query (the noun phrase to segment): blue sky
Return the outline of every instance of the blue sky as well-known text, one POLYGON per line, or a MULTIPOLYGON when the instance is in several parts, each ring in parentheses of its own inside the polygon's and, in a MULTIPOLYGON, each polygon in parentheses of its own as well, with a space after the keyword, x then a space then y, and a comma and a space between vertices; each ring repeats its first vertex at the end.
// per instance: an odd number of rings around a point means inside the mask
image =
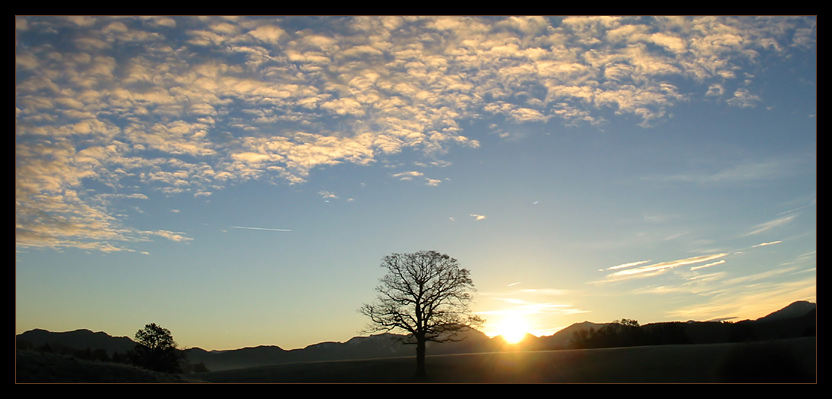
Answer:
POLYGON ((451 255, 470 270, 477 289, 473 310, 486 318, 485 333, 500 334, 507 320, 537 335, 548 335, 575 322, 635 319, 641 322, 757 318, 797 300, 816 300, 817 66, 816 17, 245 17, 31 17, 15 17, 16 331, 89 329, 128 337, 151 321, 170 329, 180 346, 224 349, 273 344, 288 349, 357 336, 367 322, 356 310, 373 299, 383 255, 432 249, 451 255))

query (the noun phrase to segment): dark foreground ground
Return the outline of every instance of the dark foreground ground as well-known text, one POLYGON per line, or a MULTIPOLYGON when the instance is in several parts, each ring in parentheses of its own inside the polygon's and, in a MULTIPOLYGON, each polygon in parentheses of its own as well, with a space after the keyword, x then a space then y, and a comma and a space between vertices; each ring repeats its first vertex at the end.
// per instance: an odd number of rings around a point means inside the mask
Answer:
POLYGON ((60 369, 43 364, 33 368, 18 356, 16 382, 83 382, 208 383, 410 383, 414 382, 437 383, 816 383, 816 338, 810 338, 739 344, 675 345, 623 348, 524 352, 503 352, 455 355, 431 356, 427 358, 428 379, 420 381, 414 380, 415 362, 413 357, 346 361, 336 361, 290 364, 204 373, 181 376, 169 376, 133 370, 138 373, 134 378, 126 369, 85 371, 80 363, 72 364, 71 377, 62 377, 60 369))
MULTIPOLYGON (((811 338, 744 344, 676 345, 622 348, 525 352, 504 352, 427 357, 428 383, 709 383, 734 382, 793 382, 816 383, 816 350, 815 337, 811 338)), ((295 364, 213 372, 191 376, 206 381, 224 383, 399 383, 414 382, 415 360, 411 358, 383 359, 295 364)))

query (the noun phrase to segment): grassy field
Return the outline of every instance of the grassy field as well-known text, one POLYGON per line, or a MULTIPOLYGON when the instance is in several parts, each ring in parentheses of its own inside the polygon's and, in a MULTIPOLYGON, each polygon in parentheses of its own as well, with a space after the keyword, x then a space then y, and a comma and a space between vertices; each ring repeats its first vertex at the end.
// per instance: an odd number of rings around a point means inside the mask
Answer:
POLYGON ((741 344, 673 345, 621 348, 548 351, 507 352, 430 356, 426 359, 428 380, 416 381, 412 379, 415 369, 415 359, 411 357, 300 363, 212 372, 188 375, 170 375, 152 372, 124 365, 79 360, 71 357, 18 351, 15 382, 20 383, 410 383, 414 382, 435 383, 734 383, 816 383, 816 338, 797 339, 741 344))
POLYGON ((20 383, 158 383, 183 383, 190 382, 184 375, 172 375, 154 372, 131 366, 104 362, 81 360, 71 356, 18 350, 16 353, 15 382, 20 383))
POLYGON ((189 376, 206 382, 227 383, 406 383, 415 382, 438 383, 723 383, 727 382, 804 383, 816 383, 816 345, 814 337, 800 339, 744 344, 679 345, 623 348, 523 352, 502 352, 458 355, 429 356, 427 360, 428 380, 414 381, 415 362, 414 358, 400 358, 302 363, 215 372, 189 376))

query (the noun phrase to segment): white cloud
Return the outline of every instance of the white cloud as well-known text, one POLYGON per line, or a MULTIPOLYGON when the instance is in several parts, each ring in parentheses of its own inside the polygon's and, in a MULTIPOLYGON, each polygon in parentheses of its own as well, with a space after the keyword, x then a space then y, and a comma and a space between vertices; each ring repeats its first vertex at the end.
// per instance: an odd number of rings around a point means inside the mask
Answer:
POLYGON ((696 266, 691 267, 691 271, 707 268, 718 265, 723 264, 727 261, 723 259, 716 262, 709 263, 704 265, 696 266))
POLYGON ((606 275, 607 281, 616 281, 624 279, 656 276, 676 267, 681 266, 705 262, 727 256, 727 253, 718 253, 716 254, 704 255, 688 258, 663 262, 619 271, 606 275))
POLYGON ((782 242, 783 241, 778 240, 777 241, 767 242, 762 243, 754 245, 751 247, 754 248, 768 246, 778 244, 782 242))
POLYGON ((761 98, 758 96, 751 93, 746 89, 739 89, 734 92, 734 96, 727 101, 727 103, 736 106, 743 108, 752 108, 761 102, 761 98))
POLYGON ((719 97, 723 95, 725 89, 724 88, 721 84, 715 83, 709 86, 705 95, 708 97, 719 97))
POLYGON ((325 200, 334 199, 338 199, 339 197, 335 194, 331 192, 327 191, 319 191, 319 195, 325 200))
POLYGON ((644 264, 650 262, 650 260, 645 260, 641 261, 631 262, 614 266, 603 269, 601 270, 615 270, 619 269, 632 267, 644 264))
POLYGON ((400 180, 411 180, 416 177, 422 177, 423 173, 416 171, 408 171, 406 172, 402 172, 393 174, 392 177, 396 178, 400 180))
MULTIPOLYGON (((667 118, 674 104, 692 97, 672 81, 691 78, 715 95, 761 50, 783 52, 814 45, 814 19, 797 18, 657 17, 368 17, 321 19, 310 25, 304 17, 267 18, 177 17, 16 17, 15 93, 17 182, 18 243, 29 245, 74 245, 110 237, 128 242, 140 235, 108 216, 116 211, 81 193, 89 181, 123 189, 128 178, 145 184, 134 190, 205 195, 236 181, 263 179, 300 185, 314 168, 342 164, 371 165, 383 157, 409 149, 440 156, 455 146, 479 147, 479 139, 463 136, 459 122, 491 113, 516 123, 557 121, 567 125, 604 123, 608 109, 650 124, 667 118), (58 53, 52 45, 35 40, 46 33, 69 38, 58 53)), ((748 107, 763 102, 748 89, 736 90, 729 103, 748 107)), ((728 180, 765 170, 753 168, 698 178, 728 180)), ((397 179, 421 179, 428 186, 437 186, 441 180, 408 173, 392 175, 397 179)))

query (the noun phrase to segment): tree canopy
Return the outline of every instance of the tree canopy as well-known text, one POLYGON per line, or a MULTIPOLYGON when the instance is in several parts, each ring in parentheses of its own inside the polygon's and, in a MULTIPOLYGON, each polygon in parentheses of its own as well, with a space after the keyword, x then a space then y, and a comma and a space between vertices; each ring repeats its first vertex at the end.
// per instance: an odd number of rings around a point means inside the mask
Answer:
POLYGON ((184 353, 179 351, 171 333, 168 329, 164 328, 153 323, 147 325, 135 334, 136 345, 132 355, 132 360, 135 365, 155 371, 173 373, 181 372, 184 361, 184 353))
POLYGON ((376 289, 378 295, 375 302, 363 305, 359 311, 371 319, 367 332, 389 331, 398 329, 408 333, 409 343, 415 343, 417 355, 417 377, 426 376, 424 364, 426 341, 442 342, 461 339, 458 333, 480 326, 484 320, 470 313, 469 307, 475 288, 468 269, 460 268, 457 260, 447 255, 434 251, 420 251, 413 253, 394 253, 383 258, 380 266, 387 270, 376 289))

